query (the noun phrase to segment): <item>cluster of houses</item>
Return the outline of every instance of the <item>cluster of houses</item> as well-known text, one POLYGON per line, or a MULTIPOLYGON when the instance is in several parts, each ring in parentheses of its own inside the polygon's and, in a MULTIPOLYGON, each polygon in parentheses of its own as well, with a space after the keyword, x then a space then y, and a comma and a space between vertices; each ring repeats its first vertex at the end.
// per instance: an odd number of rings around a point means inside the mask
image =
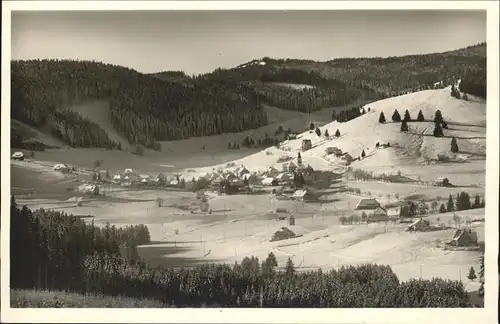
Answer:
POLYGON ((355 159, 348 153, 346 152, 342 152, 342 150, 336 147, 327 147, 325 150, 325 155, 332 155, 340 159, 341 159, 342 163, 346 165, 348 165, 352 163, 355 159))

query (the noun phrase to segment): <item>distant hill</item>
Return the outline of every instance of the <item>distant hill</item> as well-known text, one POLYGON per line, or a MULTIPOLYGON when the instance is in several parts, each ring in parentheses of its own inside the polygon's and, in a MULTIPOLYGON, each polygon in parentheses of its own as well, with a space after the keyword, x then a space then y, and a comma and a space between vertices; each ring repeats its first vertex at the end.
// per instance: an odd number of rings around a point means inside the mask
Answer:
POLYGON ((79 104, 107 101, 108 105, 98 105, 109 110, 106 125, 112 125, 114 133, 118 134, 131 144, 137 143, 153 149, 160 149, 159 141, 174 140, 226 133, 232 133, 259 128, 268 124, 267 116, 262 104, 299 112, 313 112, 329 107, 341 106, 360 101, 373 101, 419 90, 433 88, 435 83, 442 81, 444 86, 452 84, 461 78, 460 90, 477 96, 486 97, 486 44, 482 43, 459 50, 433 54, 383 58, 345 58, 324 62, 305 60, 263 58, 254 60, 230 69, 220 69, 193 78, 180 71, 167 71, 150 74, 144 74, 128 68, 96 62, 61 60, 45 60, 11 61, 12 87, 11 117, 45 133, 50 134, 74 147, 96 147, 121 148, 122 144, 116 141, 117 135, 110 136, 111 130, 99 124, 100 118, 88 118, 88 113, 79 112, 79 104))

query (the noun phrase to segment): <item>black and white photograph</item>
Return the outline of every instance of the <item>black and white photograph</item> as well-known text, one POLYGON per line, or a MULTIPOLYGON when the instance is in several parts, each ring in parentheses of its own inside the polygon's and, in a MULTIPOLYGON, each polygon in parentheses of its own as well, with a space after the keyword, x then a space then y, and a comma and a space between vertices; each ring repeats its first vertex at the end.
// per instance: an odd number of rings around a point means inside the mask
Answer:
MULTIPOLYGON (((306 6, 288 9, 284 1, 268 10, 265 1, 257 1, 243 9, 228 1, 216 6, 187 4, 158 8, 134 2, 109 2, 106 8, 80 1, 25 1, 5 1, 2 48, 2 323, 29 311, 37 322, 36 310, 59 308, 73 309, 122 308, 124 321, 129 308, 184 309, 211 309, 221 316, 233 310, 231 321, 265 322, 272 318, 253 319, 264 309, 387 309, 387 318, 393 309, 472 309, 470 317, 455 314, 454 323, 476 318, 480 323, 493 323, 497 320, 498 196, 498 27, 498 3, 453 1, 421 3, 423 8, 366 1, 362 11, 343 1, 342 8, 306 6), (242 315, 236 311, 250 308, 256 311, 242 315)), ((417 318, 402 313, 390 323, 408 323, 417 318)), ((77 312, 65 319, 54 310, 53 320, 79 321, 77 312)), ((324 322, 335 322, 334 313, 320 313, 324 322)), ((286 312, 281 321, 292 322, 301 318, 286 312)), ((355 322, 390 321, 368 316, 355 322)), ((206 315, 195 321, 223 321, 206 315)), ((432 318, 430 322, 444 322, 445 318, 432 318)))

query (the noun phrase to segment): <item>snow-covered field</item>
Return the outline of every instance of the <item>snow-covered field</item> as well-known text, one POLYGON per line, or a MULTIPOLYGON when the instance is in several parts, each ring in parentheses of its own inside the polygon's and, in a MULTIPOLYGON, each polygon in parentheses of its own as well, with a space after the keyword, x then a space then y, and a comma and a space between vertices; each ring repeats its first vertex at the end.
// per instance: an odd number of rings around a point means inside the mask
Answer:
MULTIPOLYGON (((286 153, 296 158, 302 139, 310 138, 314 148, 302 153, 302 161, 315 169, 332 170, 345 170, 335 158, 324 159, 326 147, 335 146, 356 157, 365 149, 366 158, 351 164, 352 168, 379 173, 397 173, 423 181, 432 181, 444 175, 458 188, 442 188, 419 184, 344 181, 336 185, 360 189, 364 193, 369 192, 383 203, 391 202, 397 193, 402 198, 409 195, 422 195, 431 200, 464 191, 472 197, 477 194, 484 196, 485 170, 486 104, 478 99, 463 101, 451 97, 449 89, 428 90, 379 101, 365 106, 367 114, 345 123, 333 122, 325 125, 328 115, 322 111, 312 116, 269 108, 270 118, 275 124, 254 131, 164 143, 162 153, 149 151, 142 157, 123 152, 88 149, 66 149, 37 152, 34 160, 12 163, 12 189, 35 188, 40 191, 56 188, 65 196, 44 199, 19 195, 17 201, 33 209, 44 207, 80 215, 92 214, 96 224, 110 223, 116 225, 144 224, 149 227, 153 241, 164 241, 163 245, 141 247, 141 252, 158 262, 174 266, 183 266, 183 260, 194 259, 205 262, 233 262, 251 254, 262 259, 273 251, 282 266, 290 256, 299 269, 330 269, 342 265, 368 262, 389 264, 402 280, 414 277, 430 278, 436 276, 469 282, 466 276, 471 265, 478 269, 479 252, 445 251, 439 246, 453 237, 454 229, 424 233, 408 233, 404 224, 340 225, 339 216, 349 215, 361 197, 345 193, 333 194, 332 202, 311 204, 277 200, 271 195, 238 195, 226 196, 210 195, 208 201, 213 214, 203 213, 194 193, 168 190, 107 190, 104 199, 87 200, 79 207, 66 188, 75 186, 75 180, 87 179, 91 176, 83 171, 75 176, 65 176, 51 170, 53 163, 65 163, 91 169, 95 160, 102 159, 110 172, 131 168, 145 173, 182 172, 189 178, 212 171, 214 167, 223 167, 230 161, 243 165, 251 171, 259 171, 274 166, 280 169, 277 159, 286 153), (251 134, 273 134, 280 123, 286 129, 292 124, 303 128, 316 119, 320 122, 322 134, 327 130, 332 136, 338 128, 342 136, 328 139, 306 131, 296 140, 283 142, 282 150, 274 147, 256 153, 244 150, 227 150, 228 141, 251 134), (296 216, 295 230, 303 236, 283 241, 270 242, 271 235, 287 223, 270 214, 277 208, 285 208, 296 216), (400 133, 400 123, 392 123, 391 116, 396 107, 402 117, 406 108, 415 119, 420 108, 427 122, 409 122, 409 133, 400 133), (444 138, 432 137, 432 120, 436 109, 440 109, 449 126, 444 138), (449 154, 451 135, 457 137, 461 162, 434 162, 438 154, 449 154), (391 143, 391 148, 375 149, 376 142, 391 143), (378 124, 379 112, 384 112, 387 124, 378 124), (163 198, 164 207, 157 207, 156 198, 163 198)), ((484 209, 456 212, 464 220, 485 218, 484 209)), ((447 223, 454 215, 447 213, 428 216, 431 223, 447 223)), ((484 223, 473 223, 472 227, 478 232, 480 240, 484 240, 484 223)))

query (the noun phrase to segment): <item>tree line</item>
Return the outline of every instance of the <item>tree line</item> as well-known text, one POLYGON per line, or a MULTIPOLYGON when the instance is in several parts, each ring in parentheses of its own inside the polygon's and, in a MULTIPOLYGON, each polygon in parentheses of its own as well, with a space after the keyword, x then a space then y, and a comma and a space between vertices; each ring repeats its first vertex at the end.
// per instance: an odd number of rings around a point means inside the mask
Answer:
POLYGON ((13 198, 11 204, 11 234, 10 238, 11 272, 11 289, 46 289, 160 300, 165 306, 184 307, 409 307, 472 307, 462 282, 438 279, 400 282, 389 266, 377 265, 344 266, 337 270, 297 272, 292 260, 288 260, 283 271, 279 268, 275 257, 271 254, 262 263, 255 257, 247 257, 233 265, 207 264, 191 268, 176 269, 153 267, 140 260, 137 254, 132 252, 137 245, 150 243, 149 232, 144 225, 119 229, 109 225, 103 228, 86 223, 80 218, 51 211, 40 210, 33 212, 25 207, 19 208, 13 198))

